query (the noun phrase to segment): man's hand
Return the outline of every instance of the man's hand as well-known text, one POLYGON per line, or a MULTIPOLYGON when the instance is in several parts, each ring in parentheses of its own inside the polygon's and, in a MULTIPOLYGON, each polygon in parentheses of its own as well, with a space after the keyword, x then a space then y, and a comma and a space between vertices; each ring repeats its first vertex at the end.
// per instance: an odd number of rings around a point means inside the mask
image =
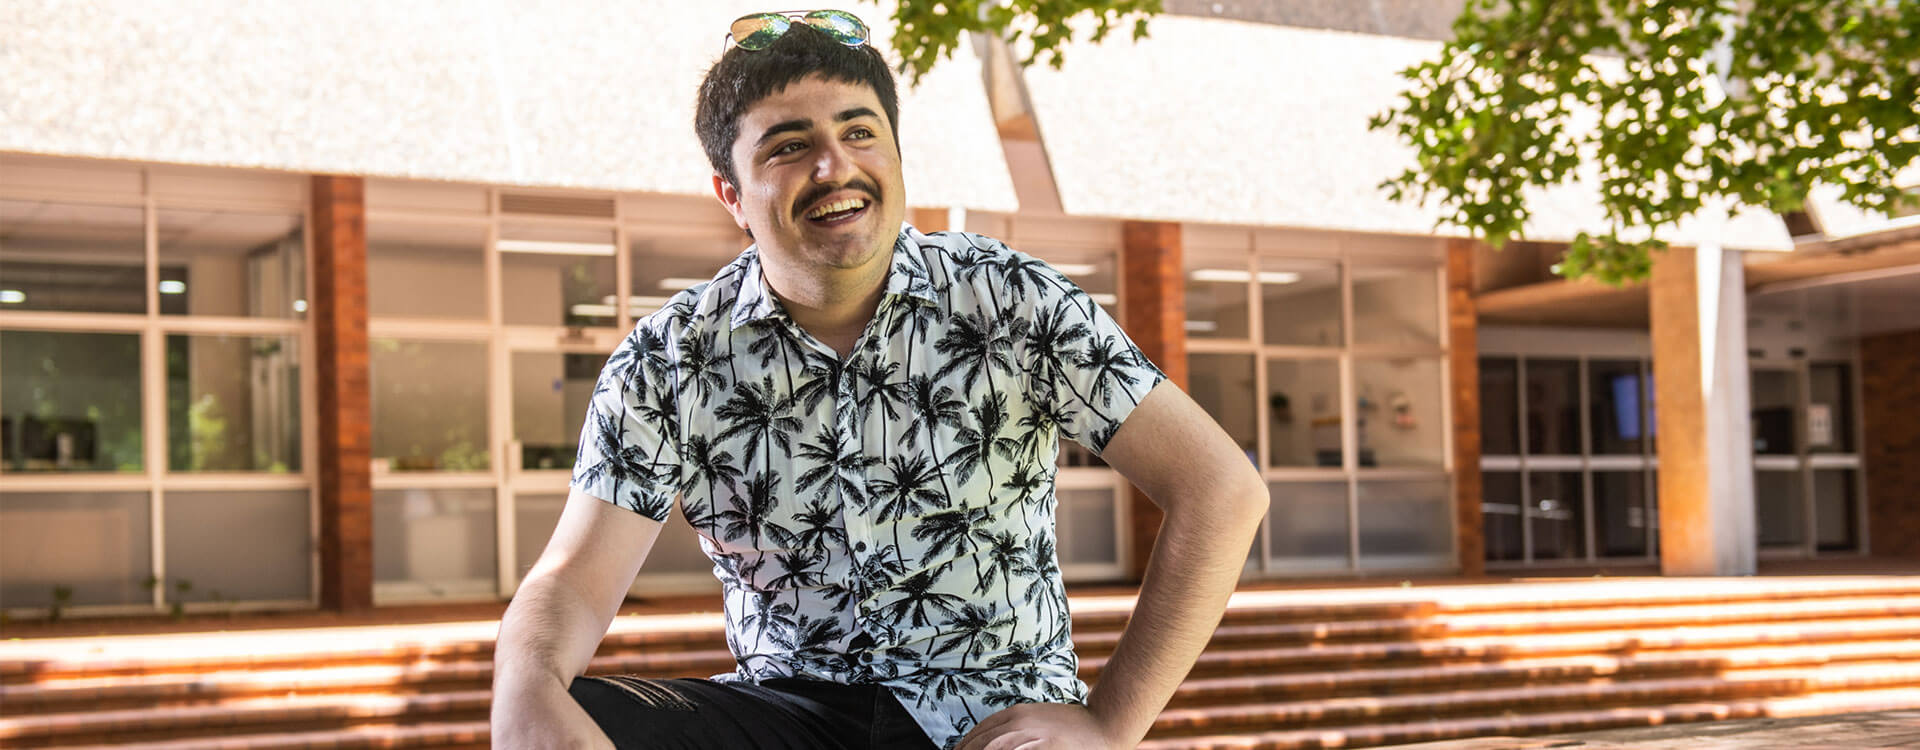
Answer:
POLYGON ((958 744, 954 750, 1106 750, 1117 746, 1106 736, 1095 717, 1085 706, 1074 704, 1031 703, 1014 705, 992 714, 973 728, 958 744))

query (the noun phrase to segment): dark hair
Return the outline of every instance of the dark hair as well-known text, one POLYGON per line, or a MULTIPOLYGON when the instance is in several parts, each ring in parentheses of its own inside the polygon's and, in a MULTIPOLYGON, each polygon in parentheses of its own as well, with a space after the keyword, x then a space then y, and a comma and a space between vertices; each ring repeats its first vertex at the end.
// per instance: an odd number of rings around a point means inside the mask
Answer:
POLYGON ((849 47, 807 24, 797 23, 765 50, 749 51, 733 45, 708 72, 700 88, 694 125, 713 169, 731 185, 738 185, 731 149, 738 136, 740 118, 754 104, 809 76, 819 76, 827 80, 869 86, 878 98, 898 147, 898 98, 893 73, 881 54, 870 45, 849 47))

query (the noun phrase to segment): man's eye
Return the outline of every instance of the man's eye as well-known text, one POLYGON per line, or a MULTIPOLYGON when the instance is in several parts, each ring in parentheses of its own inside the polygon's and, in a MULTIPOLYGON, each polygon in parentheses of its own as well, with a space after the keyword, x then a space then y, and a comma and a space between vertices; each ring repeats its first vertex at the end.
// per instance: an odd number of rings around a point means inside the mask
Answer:
POLYGON ((771 154, 775 156, 783 155, 795 152, 803 148, 803 143, 796 141, 781 145, 771 154))
POLYGON ((861 127, 849 132, 848 138, 859 138, 863 139, 875 137, 872 131, 866 127, 861 127))

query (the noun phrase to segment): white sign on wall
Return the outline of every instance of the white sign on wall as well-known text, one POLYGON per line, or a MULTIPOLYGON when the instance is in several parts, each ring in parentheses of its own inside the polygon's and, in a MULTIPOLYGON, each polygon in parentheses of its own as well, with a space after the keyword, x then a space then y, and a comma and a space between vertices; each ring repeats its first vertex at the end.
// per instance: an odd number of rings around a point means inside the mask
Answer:
POLYGON ((1833 444, 1833 428, 1830 405, 1825 404, 1810 404, 1807 410, 1808 439, 1811 446, 1827 446, 1833 444))

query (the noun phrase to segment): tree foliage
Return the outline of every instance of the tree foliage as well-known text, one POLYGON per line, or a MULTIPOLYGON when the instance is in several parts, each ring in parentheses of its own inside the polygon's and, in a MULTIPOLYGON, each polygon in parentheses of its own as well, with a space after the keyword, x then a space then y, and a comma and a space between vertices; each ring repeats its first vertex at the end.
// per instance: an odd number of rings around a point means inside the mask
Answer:
POLYGON ((1161 0, 898 0, 892 18, 895 31, 892 43, 902 62, 902 70, 914 83, 960 45, 963 32, 982 32, 1007 39, 1021 56, 1022 66, 1044 62, 1057 69, 1062 64, 1061 47, 1073 38, 1072 20, 1083 15, 1092 15, 1092 41, 1102 40, 1115 25, 1131 21, 1133 39, 1146 37, 1148 17, 1161 11, 1161 0))
POLYGON ((1444 222, 1463 226, 1494 245, 1519 235, 1529 215, 1527 192, 1575 180, 1597 180, 1608 225, 1602 233, 1578 235, 1559 267, 1565 277, 1591 276, 1615 284, 1647 277, 1651 253, 1666 246, 1651 235, 1710 205, 1763 207, 1777 212, 1799 210, 1815 184, 1838 187, 1844 201, 1868 210, 1889 211, 1905 199, 1894 175, 1920 157, 1920 0, 1469 0, 1438 58, 1402 71, 1410 86, 1395 107, 1373 119, 1372 128, 1391 128, 1416 148, 1417 164, 1381 185, 1397 200, 1438 200, 1444 222))

